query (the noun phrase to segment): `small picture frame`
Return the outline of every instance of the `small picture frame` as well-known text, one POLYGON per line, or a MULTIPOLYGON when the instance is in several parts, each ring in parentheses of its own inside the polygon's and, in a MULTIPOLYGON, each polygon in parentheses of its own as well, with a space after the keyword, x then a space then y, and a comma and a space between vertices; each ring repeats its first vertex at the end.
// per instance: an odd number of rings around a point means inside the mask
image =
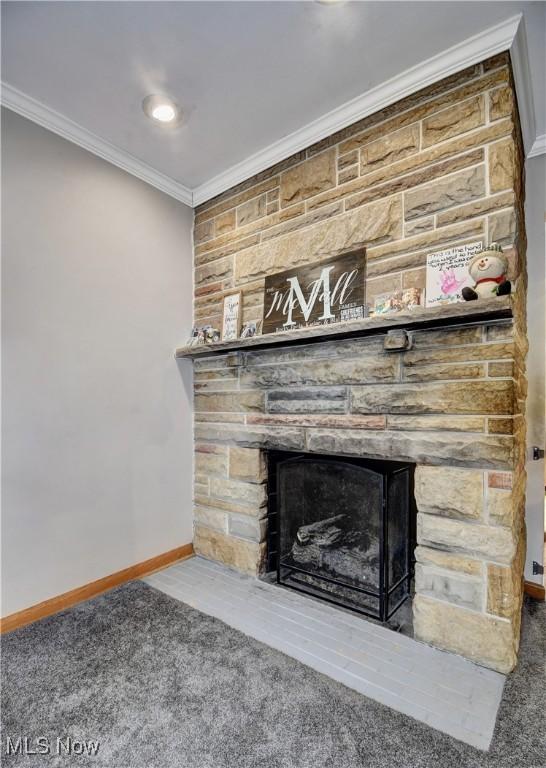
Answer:
POLYGON ((222 341, 236 340, 239 336, 241 326, 242 304, 242 296, 241 291, 224 297, 223 306, 222 341))
POLYGON ((241 333, 240 338, 251 338, 260 334, 261 322, 259 321, 255 321, 253 322, 248 322, 244 324, 241 333))

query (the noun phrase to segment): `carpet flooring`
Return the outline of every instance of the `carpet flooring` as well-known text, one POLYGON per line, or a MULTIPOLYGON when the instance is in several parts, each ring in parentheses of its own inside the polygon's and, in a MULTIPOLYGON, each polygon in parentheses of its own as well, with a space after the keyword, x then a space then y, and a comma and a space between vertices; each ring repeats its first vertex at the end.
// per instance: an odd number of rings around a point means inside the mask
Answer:
POLYGON ((79 766, 105 768, 436 768, 546 768, 546 698, 545 693, 546 605, 527 601, 524 612, 522 649, 517 670, 508 678, 490 751, 483 753, 376 703, 288 657, 140 582, 135 581, 55 616, 5 636, 2 640, 2 767, 79 766), (6 755, 6 739, 49 737, 53 755, 6 755), (55 754, 56 737, 99 740, 100 746, 97 756, 55 754))

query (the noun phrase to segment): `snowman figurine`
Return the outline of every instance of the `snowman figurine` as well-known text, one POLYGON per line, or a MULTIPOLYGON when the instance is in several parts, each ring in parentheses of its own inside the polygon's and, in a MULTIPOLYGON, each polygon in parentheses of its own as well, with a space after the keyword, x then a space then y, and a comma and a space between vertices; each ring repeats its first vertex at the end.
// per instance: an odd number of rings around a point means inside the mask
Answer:
POLYGON ((493 296, 507 295, 511 293, 511 283, 507 279, 508 261, 499 244, 493 242, 488 248, 475 255, 471 260, 468 266, 468 270, 475 284, 473 288, 467 287, 462 288, 462 296, 467 301, 475 300, 479 298, 489 298, 493 296))

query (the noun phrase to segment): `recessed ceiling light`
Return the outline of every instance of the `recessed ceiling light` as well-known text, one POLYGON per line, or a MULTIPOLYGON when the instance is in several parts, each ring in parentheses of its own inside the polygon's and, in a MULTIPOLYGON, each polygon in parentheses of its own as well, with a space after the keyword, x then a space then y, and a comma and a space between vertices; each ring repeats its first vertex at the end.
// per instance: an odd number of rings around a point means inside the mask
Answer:
POLYGON ((156 121, 166 125, 168 124, 172 125, 178 122, 180 118, 180 110, 173 100, 163 95, 155 94, 151 94, 144 99, 142 105, 144 111, 147 116, 156 121))

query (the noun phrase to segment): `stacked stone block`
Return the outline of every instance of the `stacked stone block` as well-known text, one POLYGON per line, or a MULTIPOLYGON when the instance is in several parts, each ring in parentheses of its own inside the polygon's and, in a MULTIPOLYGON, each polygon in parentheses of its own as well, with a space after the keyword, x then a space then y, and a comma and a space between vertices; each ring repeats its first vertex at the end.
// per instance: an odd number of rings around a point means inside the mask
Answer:
POLYGON ((195 551, 252 574, 260 573, 265 562, 266 488, 265 449, 277 449, 409 461, 416 465, 415 490, 418 513, 418 538, 414 613, 416 637, 504 672, 517 661, 524 553, 526 352, 525 295, 526 283, 521 140, 508 55, 504 54, 457 74, 360 121, 198 207, 195 220, 195 323, 220 327, 223 297, 235 289, 243 292, 243 321, 262 319, 264 276, 363 246, 367 247, 367 297, 370 304, 378 294, 406 287, 424 287, 427 252, 480 240, 501 242, 509 256, 514 284, 513 320, 413 331, 410 350, 385 351, 383 332, 363 338, 233 352, 195 360, 195 551))

